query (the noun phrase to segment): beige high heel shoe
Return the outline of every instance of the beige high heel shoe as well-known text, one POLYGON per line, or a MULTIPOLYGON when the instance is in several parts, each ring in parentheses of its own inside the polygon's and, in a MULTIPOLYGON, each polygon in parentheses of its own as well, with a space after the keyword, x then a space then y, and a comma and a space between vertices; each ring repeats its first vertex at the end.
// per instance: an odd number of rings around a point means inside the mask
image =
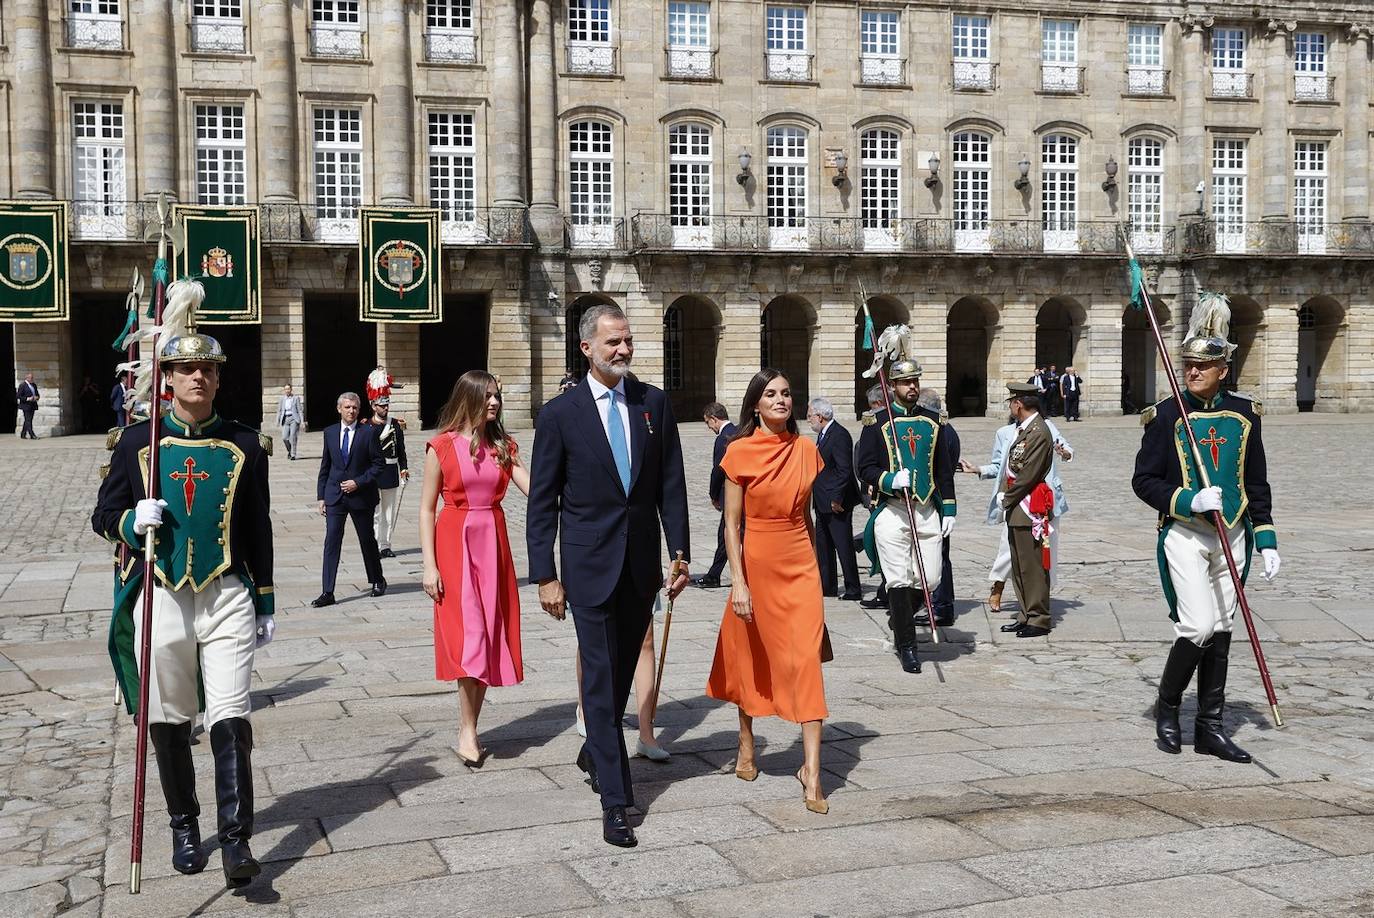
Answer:
POLYGON ((828 814, 829 809, 828 800, 824 799, 818 800, 813 800, 807 796, 806 784, 802 776, 802 770, 800 769, 795 775, 803 789, 803 799, 806 809, 811 812, 823 815, 828 814))

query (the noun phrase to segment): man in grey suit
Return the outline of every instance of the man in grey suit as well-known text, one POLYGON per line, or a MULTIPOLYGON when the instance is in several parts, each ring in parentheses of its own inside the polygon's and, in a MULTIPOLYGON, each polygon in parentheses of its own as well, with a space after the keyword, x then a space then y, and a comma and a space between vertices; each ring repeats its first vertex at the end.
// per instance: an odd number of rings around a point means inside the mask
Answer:
POLYGON ((301 397, 293 394, 292 386, 289 384, 283 387, 277 414, 277 422, 281 429, 283 442, 286 445, 289 459, 293 460, 297 459, 297 445, 300 432, 305 424, 301 397))

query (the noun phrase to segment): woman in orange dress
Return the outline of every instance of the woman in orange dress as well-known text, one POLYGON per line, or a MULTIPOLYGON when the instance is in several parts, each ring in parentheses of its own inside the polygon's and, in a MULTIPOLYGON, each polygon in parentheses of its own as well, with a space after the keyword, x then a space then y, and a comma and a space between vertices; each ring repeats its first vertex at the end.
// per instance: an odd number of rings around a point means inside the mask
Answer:
POLYGON ((466 764, 479 767, 486 753, 477 735, 477 722, 488 686, 516 685, 523 679, 516 575, 501 503, 511 481, 527 495, 530 476, 521 463, 515 442, 505 432, 500 421, 501 399, 495 378, 482 371, 469 371, 458 380, 440 416, 439 431, 427 444, 420 521, 424 591, 434 602, 436 679, 459 681, 460 717, 457 752, 466 764), (436 514, 436 506, 442 495, 443 509, 436 514))
POLYGON ((806 807, 815 813, 829 812, 820 781, 821 722, 827 715, 821 666, 824 635, 823 601, 810 512, 812 484, 824 464, 814 443, 798 434, 789 382, 777 369, 763 369, 752 378, 745 397, 739 427, 720 464, 726 476, 724 503, 726 548, 733 585, 721 626, 706 694, 739 707, 739 747, 735 775, 749 782, 756 778, 753 718, 773 715, 801 724, 805 762, 798 774, 806 807))

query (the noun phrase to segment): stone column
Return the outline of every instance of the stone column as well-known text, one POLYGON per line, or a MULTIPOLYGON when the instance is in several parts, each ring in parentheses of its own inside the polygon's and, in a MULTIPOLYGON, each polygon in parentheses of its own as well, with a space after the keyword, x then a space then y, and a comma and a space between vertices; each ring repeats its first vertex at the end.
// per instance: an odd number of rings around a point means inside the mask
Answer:
POLYGON ((1374 32, 1374 24, 1352 24, 1348 30, 1349 48, 1345 72, 1343 76, 1345 89, 1345 136, 1342 216, 1345 221, 1368 221, 1370 217, 1370 189, 1369 148, 1370 118, 1369 114, 1370 92, 1370 56, 1371 36, 1374 32))
MULTIPOLYGON (((913 337, 916 356, 923 369, 921 386, 933 388, 940 393, 947 410, 953 412, 956 407, 949 404, 951 396, 949 385, 950 372, 947 349, 948 336, 947 327, 948 306, 945 302, 915 295, 912 299, 907 323, 911 328, 920 330, 913 337)), ((865 389, 876 380, 865 380, 865 389)))
POLYGON ((1262 160, 1263 190, 1262 219, 1266 221, 1284 221, 1289 219, 1289 152, 1291 147, 1287 133, 1287 113, 1288 87, 1292 79, 1292 68, 1287 55, 1288 39, 1296 24, 1270 20, 1263 71, 1262 132, 1263 141, 1262 160))
POLYGON ((138 89, 137 96, 139 167, 143 197, 152 198, 165 191, 172 198, 178 198, 177 183, 179 156, 175 54, 176 44, 170 0, 136 0, 130 11, 130 32, 139 36, 137 53, 133 57, 134 82, 138 89))
POLYGON ((987 384, 987 408, 985 417, 1005 417, 1006 381, 1028 379, 1035 364, 1036 320, 1040 299, 1031 293, 1019 291, 1001 307, 999 325, 989 329, 989 370, 987 384))
POLYGON ((16 158, 13 175, 16 198, 51 199, 55 194, 53 160, 54 144, 53 121, 53 83, 48 25, 48 4, 39 0, 16 0, 13 41, 15 145, 16 158))
POLYGON ((416 128, 413 113, 413 99, 408 3, 387 3, 379 5, 375 62, 379 72, 377 123, 378 178, 379 198, 383 206, 407 206, 413 204, 414 134, 416 128))
POLYGON ((262 60, 260 87, 262 97, 261 118, 258 125, 259 142, 257 148, 262 170, 261 190, 264 201, 270 203, 293 203, 298 200, 297 149, 300 143, 297 130, 296 65, 291 14, 291 0, 258 0, 258 47, 262 60))
MULTIPOLYGON (((637 376, 647 382, 660 388, 665 387, 665 358, 663 312, 666 307, 661 291, 645 287, 636 280, 630 282, 623 297, 611 293, 612 298, 620 302, 628 320, 635 340, 635 350, 633 364, 637 376)), ((614 271, 613 265, 607 265, 608 271, 614 271)))
POLYGON ((551 0, 534 0, 530 18, 529 79, 530 153, 531 202, 530 217, 537 241, 542 248, 561 248, 563 243, 562 221, 557 196, 557 163, 558 155, 556 58, 553 14, 551 0))
POLYGON ((1077 349, 1077 353, 1086 355, 1086 365, 1074 367, 1083 381, 1083 392, 1080 402, 1080 413, 1091 416, 1115 416, 1121 413, 1122 340, 1124 304, 1116 296, 1098 295, 1089 302, 1087 326, 1084 330, 1087 345, 1077 349))
MULTIPOLYGON (((525 275, 525 266, 517 263, 506 267, 491 295, 488 329, 488 372, 501 377, 505 416, 513 427, 526 427, 532 418, 532 328, 531 313, 522 295, 520 279, 525 275)), ((508 255, 506 259, 521 259, 519 255, 508 255)))
POLYGON ((818 297, 818 326, 812 344, 812 365, 815 369, 809 380, 810 398, 824 397, 833 403, 838 420, 845 421, 853 418, 854 369, 855 365, 854 348, 855 333, 854 318, 854 297, 848 289, 838 293, 828 292, 818 297))
POLYGON ((1177 213, 1181 215, 1197 212, 1196 184, 1206 180, 1208 150, 1204 149, 1206 142, 1204 114, 1206 92, 1205 81, 1207 77, 1205 32, 1212 27, 1212 18, 1185 14, 1180 20, 1182 31, 1182 43, 1177 65, 1182 116, 1178 147, 1180 159, 1177 213))
POLYGON ((565 352, 566 307, 570 298, 566 290, 565 266, 561 256, 539 255, 530 258, 527 280, 527 292, 531 347, 529 374, 531 378, 531 407, 534 412, 557 393, 557 384, 566 369, 565 352))
POLYGON ((301 289, 288 288, 289 279, 274 266, 268 276, 271 285, 265 285, 263 301, 263 322, 261 331, 262 387, 264 427, 279 431, 276 415, 282 386, 289 384, 293 386, 293 394, 306 398, 306 381, 303 295, 301 289))
POLYGON ((39 407, 34 418, 34 431, 40 436, 60 436, 77 432, 79 420, 75 374, 72 365, 72 322, 49 322, 27 323, 14 323, 15 366, 17 379, 22 379, 25 373, 33 372, 40 395, 39 407))
POLYGON ((1254 393, 1263 399, 1266 413, 1271 414, 1297 413, 1296 384, 1298 368, 1298 304, 1294 302, 1269 302, 1264 309, 1261 334, 1264 339, 1264 362, 1262 368, 1262 391, 1254 393))
POLYGON ((720 346, 724 357, 724 371, 717 397, 727 408, 734 420, 750 380, 760 366, 760 330, 761 306, 758 296, 751 290, 732 289, 723 297, 724 331, 720 346))
POLYGON ((523 71, 523 48, 518 10, 520 4, 513 2, 498 2, 494 7, 493 74, 491 93, 490 127, 491 147, 486 161, 493 165, 493 206, 502 207, 522 206, 525 202, 525 101, 523 71))

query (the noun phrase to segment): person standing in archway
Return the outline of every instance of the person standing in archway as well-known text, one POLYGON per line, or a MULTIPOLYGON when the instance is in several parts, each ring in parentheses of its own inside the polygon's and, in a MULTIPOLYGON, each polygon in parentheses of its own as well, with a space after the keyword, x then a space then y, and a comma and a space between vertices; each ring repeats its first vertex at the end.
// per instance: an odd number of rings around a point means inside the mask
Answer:
POLYGON ((1064 416, 1065 422, 1080 421, 1079 405, 1082 389, 1082 380, 1073 366, 1067 366, 1059 381, 1059 391, 1064 407, 1064 416))

